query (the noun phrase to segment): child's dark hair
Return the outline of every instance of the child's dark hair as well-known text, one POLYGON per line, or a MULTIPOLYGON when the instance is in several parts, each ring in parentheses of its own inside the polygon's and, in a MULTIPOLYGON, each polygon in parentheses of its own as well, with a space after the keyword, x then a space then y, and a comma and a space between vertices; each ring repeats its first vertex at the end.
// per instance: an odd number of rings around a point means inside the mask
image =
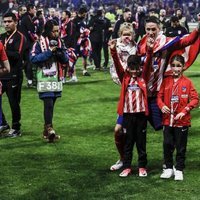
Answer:
POLYGON ((137 55, 130 55, 127 60, 127 68, 129 68, 131 70, 135 70, 137 71, 137 75, 138 77, 141 76, 141 71, 140 67, 141 63, 141 57, 137 55))
POLYGON ((140 68, 141 61, 141 57, 137 55, 130 55, 127 60, 128 69, 129 68, 132 70, 139 70, 140 68))
POLYGON ((175 55, 171 57, 173 58, 170 59, 170 63, 171 63, 175 60, 180 62, 184 67, 185 63, 184 57, 178 54, 175 55))

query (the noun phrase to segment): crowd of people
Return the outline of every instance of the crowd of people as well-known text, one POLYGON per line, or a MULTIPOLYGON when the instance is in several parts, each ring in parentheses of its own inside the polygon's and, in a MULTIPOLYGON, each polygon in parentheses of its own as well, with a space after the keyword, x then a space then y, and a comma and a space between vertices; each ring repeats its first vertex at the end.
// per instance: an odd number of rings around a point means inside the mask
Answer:
MULTIPOLYGON (((1 105, 0 133, 6 133, 5 137, 16 137, 21 136, 21 111, 20 106, 23 75, 24 70, 28 88, 37 87, 39 98, 43 101, 44 109, 43 113, 44 121, 44 129, 42 133, 43 138, 49 142, 53 142, 61 138, 53 128, 53 120, 54 108, 57 98, 62 96, 63 85, 67 82, 77 82, 76 67, 77 59, 82 59, 83 76, 91 76, 88 70, 88 63, 94 63, 94 70, 100 71, 109 69, 114 82, 120 85, 121 90, 117 112, 118 116, 115 128, 115 143, 121 158, 109 169, 113 171, 123 168, 119 176, 125 177, 131 174, 131 164, 134 144, 137 144, 139 177, 147 177, 146 129, 148 120, 155 130, 163 130, 164 139, 163 145, 165 168, 160 178, 170 178, 175 174, 175 180, 183 180, 183 170, 185 166, 185 158, 187 142, 188 128, 190 124, 190 110, 197 106, 199 101, 198 95, 191 81, 181 73, 192 65, 200 52, 200 23, 191 33, 188 26, 187 19, 184 15, 184 9, 177 7, 178 2, 174 3, 173 13, 164 7, 167 2, 157 2, 162 9, 156 10, 156 3, 148 2, 152 6, 148 8, 137 3, 132 4, 122 10, 118 7, 114 20, 105 5, 91 11, 96 7, 87 8, 86 2, 76 11, 68 6, 67 9, 57 10, 52 7, 47 10, 42 6, 39 1, 25 5, 21 4, 16 8, 17 1, 10 1, 10 8, 2 15, 2 24, 6 31, 0 35, 0 56, 2 63, 0 70, 1 92, 7 94, 12 114, 12 126, 8 125, 1 105), (176 165, 173 164, 173 153, 176 148, 176 165), (109 62, 109 47, 111 55, 111 62, 109 62), (37 81, 35 85, 33 80, 35 76, 37 81), (32 72, 35 67, 36 73, 32 72)), ((195 20, 200 21, 200 15, 196 15, 195 20)), ((199 7, 197 0, 195 6, 199 7)), ((128 5, 128 0, 123 2, 128 5)))

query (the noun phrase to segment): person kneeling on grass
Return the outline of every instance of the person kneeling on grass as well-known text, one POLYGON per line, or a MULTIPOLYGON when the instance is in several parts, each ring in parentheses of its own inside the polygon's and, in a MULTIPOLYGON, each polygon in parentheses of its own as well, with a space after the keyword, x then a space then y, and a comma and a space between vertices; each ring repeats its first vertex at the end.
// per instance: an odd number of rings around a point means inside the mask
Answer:
POLYGON ((185 63, 184 59, 181 55, 175 54, 171 59, 170 66, 171 64, 172 75, 164 79, 157 97, 157 103, 163 114, 162 121, 164 127, 163 132, 164 139, 163 144, 164 155, 164 159, 166 167, 160 177, 166 179, 170 178, 175 175, 174 180, 183 180, 183 170, 185 167, 185 158, 187 143, 188 132, 188 128, 191 124, 190 119, 191 121, 190 110, 191 110, 198 105, 199 101, 198 94, 193 85, 191 80, 182 75, 183 69, 185 63), (176 150, 176 162, 175 169, 173 169, 173 153, 175 148, 176 150))
POLYGON ((117 124, 121 124, 123 128, 124 133, 126 133, 124 152, 124 156, 123 165, 124 170, 118 175, 121 177, 126 177, 131 174, 131 169, 132 153, 135 142, 136 144, 138 154, 138 158, 139 176, 143 177, 147 176, 146 166, 147 164, 146 141, 147 116, 148 115, 147 96, 147 91, 146 87, 145 78, 144 79, 140 76, 141 74, 140 66, 141 64, 141 58, 136 55, 130 55, 127 60, 127 67, 125 71, 122 66, 117 53, 116 48, 116 40, 112 40, 110 43, 110 47, 111 53, 116 69, 120 81, 122 85, 121 90, 120 97, 118 105, 118 115, 119 115, 117 124))

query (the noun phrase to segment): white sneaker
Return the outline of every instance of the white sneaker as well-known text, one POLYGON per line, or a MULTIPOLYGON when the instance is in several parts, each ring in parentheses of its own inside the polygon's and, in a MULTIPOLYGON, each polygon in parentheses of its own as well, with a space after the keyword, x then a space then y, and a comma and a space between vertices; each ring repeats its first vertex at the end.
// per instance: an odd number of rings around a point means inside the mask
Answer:
POLYGON ((178 181, 182 181, 183 179, 183 172, 179 170, 176 170, 174 174, 175 175, 174 180, 178 181))
POLYGON ((115 164, 110 167, 110 170, 113 171, 119 170, 123 165, 123 162, 120 160, 118 160, 115 164))
POLYGON ((139 168, 139 177, 146 177, 147 176, 147 172, 146 168, 139 168))
POLYGON ((131 168, 127 168, 123 170, 119 175, 121 177, 126 177, 131 174, 131 168))
POLYGON ((69 80, 65 82, 78 82, 78 80, 76 76, 74 76, 69 80))
POLYGON ((173 169, 168 169, 170 168, 166 169, 163 169, 163 173, 161 174, 160 178, 166 179, 171 178, 174 174, 174 173, 173 169))

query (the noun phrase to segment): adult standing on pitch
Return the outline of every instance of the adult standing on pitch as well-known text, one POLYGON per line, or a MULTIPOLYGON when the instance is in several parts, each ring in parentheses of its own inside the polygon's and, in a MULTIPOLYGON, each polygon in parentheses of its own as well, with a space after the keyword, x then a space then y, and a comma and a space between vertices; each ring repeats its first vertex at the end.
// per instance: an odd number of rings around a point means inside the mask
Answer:
MULTIPOLYGON (((21 135, 20 129, 21 123, 20 125, 21 115, 20 103, 21 99, 21 90, 23 78, 22 65, 23 67, 23 57, 26 45, 26 40, 22 33, 20 33, 17 29, 17 19, 14 13, 6 13, 3 17, 3 23, 6 31, 5 33, 1 35, 1 39, 6 51, 10 65, 10 73, 6 75, 1 78, 3 87, 2 89, 2 93, 6 92, 9 102, 11 108, 12 116, 12 127, 7 135, 9 137, 15 137, 21 135)), ((2 112, 3 122, 2 120, 2 124, 6 129, 10 129, 8 124, 3 113, 2 112)))
POLYGON ((32 4, 28 4, 27 7, 27 12, 24 14, 20 24, 19 25, 18 30, 22 33, 23 33, 27 40, 27 46, 25 54, 25 59, 24 57, 25 62, 24 67, 25 65, 25 72, 28 83, 27 84, 28 87, 32 87, 33 85, 33 74, 31 62, 30 63, 29 57, 30 49, 32 48, 33 44, 37 38, 36 33, 35 25, 33 19, 33 18, 36 14, 36 7, 32 4))
MULTIPOLYGON (((160 23, 157 17, 151 15, 146 21, 145 28, 146 34, 141 40, 138 45, 139 54, 145 57, 147 52, 146 51, 148 45, 147 40, 150 40, 154 44, 153 48, 153 52, 152 63, 150 64, 151 72, 147 82, 148 98, 149 109, 150 115, 149 121, 156 131, 162 128, 161 119, 161 114, 159 109, 156 103, 157 94, 160 88, 167 65, 170 57, 173 53, 177 51, 182 50, 182 54, 185 47, 195 44, 197 48, 199 48, 197 43, 200 31, 199 25, 193 32, 186 36, 182 38, 178 37, 173 38, 167 37, 160 32, 160 23)), ((195 59, 198 53, 198 49, 192 49, 190 48, 191 52, 193 50, 194 52, 188 54, 189 59, 185 63, 190 66, 195 59)))
POLYGON ((123 24, 125 22, 131 23, 131 19, 132 15, 131 10, 129 8, 125 8, 123 12, 123 16, 121 16, 119 20, 118 19, 116 23, 115 23, 113 32, 112 37, 113 39, 118 38, 119 38, 119 31, 121 24, 123 24))

